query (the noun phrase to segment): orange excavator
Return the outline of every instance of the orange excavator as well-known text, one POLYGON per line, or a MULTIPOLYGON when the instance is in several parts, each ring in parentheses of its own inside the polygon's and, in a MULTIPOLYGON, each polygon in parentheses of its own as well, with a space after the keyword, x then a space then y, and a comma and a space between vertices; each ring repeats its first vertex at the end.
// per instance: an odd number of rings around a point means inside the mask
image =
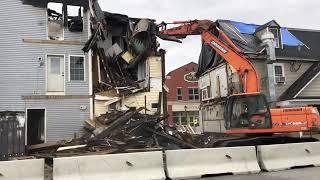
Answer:
MULTIPOLYGON (((192 21, 179 21, 171 23, 161 23, 159 26, 159 32, 161 36, 166 36, 170 37, 183 38, 190 35, 201 35, 202 41, 208 45, 226 61, 231 66, 236 70, 241 80, 242 86, 243 88, 241 93, 231 95, 227 97, 225 104, 224 118, 225 118, 226 133, 231 134, 249 134, 255 136, 268 135, 276 133, 286 133, 308 131, 320 128, 320 120, 319 113, 315 107, 274 108, 270 108, 265 95, 260 92, 260 78, 254 66, 251 62, 240 50, 224 32, 217 27, 216 23, 209 20, 194 20, 192 21), (175 27, 167 29, 167 24, 180 25, 175 27)), ((300 140, 294 140, 295 142, 300 140)))

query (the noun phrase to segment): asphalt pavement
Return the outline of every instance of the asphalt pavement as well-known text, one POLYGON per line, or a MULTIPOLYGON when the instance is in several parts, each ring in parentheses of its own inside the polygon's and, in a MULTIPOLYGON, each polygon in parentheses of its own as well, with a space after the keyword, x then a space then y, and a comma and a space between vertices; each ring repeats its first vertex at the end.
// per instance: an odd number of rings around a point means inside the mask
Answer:
POLYGON ((219 176, 215 177, 201 178, 201 180, 320 180, 320 167, 310 167, 308 168, 304 168, 287 170, 283 171, 271 172, 262 172, 258 174, 244 175, 235 175, 219 176))

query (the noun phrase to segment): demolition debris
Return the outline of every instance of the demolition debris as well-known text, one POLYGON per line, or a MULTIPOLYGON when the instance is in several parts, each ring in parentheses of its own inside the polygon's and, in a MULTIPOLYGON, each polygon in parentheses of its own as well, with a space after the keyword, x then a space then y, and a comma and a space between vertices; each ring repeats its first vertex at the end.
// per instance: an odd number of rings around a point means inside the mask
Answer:
POLYGON ((154 115, 143 114, 139 113, 144 109, 142 108, 137 109, 131 108, 126 111, 114 111, 102 115, 94 121, 88 121, 84 128, 86 132, 81 138, 75 138, 69 141, 63 141, 55 143, 45 144, 33 145, 28 148, 31 155, 38 157, 55 157, 81 155, 94 154, 100 154, 119 153, 139 151, 160 150, 165 149, 198 148, 199 146, 194 144, 195 140, 198 135, 193 136, 185 132, 179 132, 175 129, 164 125, 162 121, 166 118, 156 114, 154 115))

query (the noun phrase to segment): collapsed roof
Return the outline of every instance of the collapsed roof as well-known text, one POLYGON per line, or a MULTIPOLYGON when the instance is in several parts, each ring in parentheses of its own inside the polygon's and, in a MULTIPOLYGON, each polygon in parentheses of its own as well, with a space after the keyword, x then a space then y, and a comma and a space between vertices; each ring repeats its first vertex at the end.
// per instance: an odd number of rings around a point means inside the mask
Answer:
POLYGON ((101 69, 100 73, 101 75, 101 82, 94 88, 95 92, 104 91, 116 88, 117 89, 137 89, 146 88, 147 77, 144 77, 143 71, 144 63, 149 56, 157 55, 158 51, 158 45, 156 38, 157 27, 154 20, 150 19, 131 18, 125 15, 107 12, 103 12, 97 1, 95 1, 90 8, 92 29, 93 32, 91 37, 86 43, 83 49, 84 52, 88 52, 89 50, 93 50, 94 54, 98 56, 101 69))

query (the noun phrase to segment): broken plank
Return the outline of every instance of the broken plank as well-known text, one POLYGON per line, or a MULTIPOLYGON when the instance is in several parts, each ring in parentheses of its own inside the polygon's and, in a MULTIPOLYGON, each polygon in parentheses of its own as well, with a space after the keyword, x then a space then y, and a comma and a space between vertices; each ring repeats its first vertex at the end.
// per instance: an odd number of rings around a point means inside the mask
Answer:
POLYGON ((22 39, 23 42, 28 43, 43 44, 54 44, 69 45, 83 45, 86 43, 79 41, 68 41, 64 40, 62 41, 56 40, 52 40, 36 39, 22 39))
POLYGON ((184 141, 170 135, 169 135, 162 133, 156 131, 147 127, 143 127, 145 130, 153 133, 160 136, 170 140, 171 141, 172 141, 178 144, 191 148, 199 148, 189 143, 185 142, 184 141))
POLYGON ((104 138, 108 136, 116 129, 122 125, 123 125, 128 121, 130 120, 133 115, 134 117, 134 115, 144 109, 142 108, 140 108, 136 110, 131 110, 124 114, 124 115, 114 122, 109 125, 111 126, 98 128, 92 133, 96 136, 91 140, 97 139, 101 139, 104 138))
POLYGON ((44 144, 40 144, 32 145, 28 146, 27 149, 33 151, 47 149, 53 149, 57 148, 61 146, 63 146, 63 144, 59 143, 42 143, 44 144))

